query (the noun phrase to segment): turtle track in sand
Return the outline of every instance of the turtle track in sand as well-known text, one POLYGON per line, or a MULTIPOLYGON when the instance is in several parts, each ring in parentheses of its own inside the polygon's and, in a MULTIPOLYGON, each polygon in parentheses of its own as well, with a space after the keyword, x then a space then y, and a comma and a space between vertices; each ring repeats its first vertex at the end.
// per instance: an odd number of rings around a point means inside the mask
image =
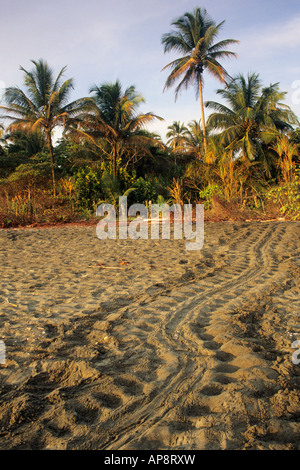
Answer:
POLYGON ((45 338, 37 351, 34 372, 16 386, 4 386, 0 411, 4 448, 109 449, 298 449, 300 433, 299 366, 292 363, 292 338, 299 339, 299 310, 300 239, 298 223, 261 222, 211 225, 207 230, 205 244, 198 258, 194 256, 187 264, 182 259, 181 271, 168 272, 158 283, 154 279, 125 299, 115 297, 112 301, 101 302, 88 313, 73 316, 71 320, 55 324, 50 320, 44 324, 45 338))

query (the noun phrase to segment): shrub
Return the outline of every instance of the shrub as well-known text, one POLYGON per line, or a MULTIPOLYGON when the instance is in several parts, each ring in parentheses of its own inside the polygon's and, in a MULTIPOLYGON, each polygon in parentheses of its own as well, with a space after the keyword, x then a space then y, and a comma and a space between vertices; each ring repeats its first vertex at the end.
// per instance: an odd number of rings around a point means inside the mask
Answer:
POLYGON ((78 203, 80 207, 92 210, 94 209, 94 207, 102 197, 101 182, 101 170, 98 168, 93 169, 88 167, 86 167, 79 170, 75 177, 75 184, 76 198, 78 203))
POLYGON ((268 191, 266 198, 279 205, 279 209, 281 214, 293 220, 300 220, 300 169, 295 170, 295 171, 295 176, 294 181, 289 183, 285 183, 279 186, 275 187, 268 191))
POLYGON ((204 208, 205 210, 210 209, 212 205, 212 201, 213 197, 217 195, 217 196, 221 197, 222 195, 222 190, 217 184, 213 184, 208 186, 203 190, 199 191, 199 196, 201 200, 204 200, 204 208))
POLYGON ((21 190, 26 189, 32 189, 38 186, 44 185, 49 181, 49 177, 51 173, 50 165, 51 164, 47 162, 39 163, 32 162, 34 163, 28 163, 22 164, 17 167, 14 172, 10 174, 6 181, 6 182, 14 185, 15 189, 21 190))
POLYGON ((156 201, 157 198, 159 194, 158 190, 157 185, 153 179, 144 179, 143 177, 139 177, 133 184, 133 186, 135 190, 133 194, 134 200, 134 202, 139 203, 143 203, 147 201, 156 201))

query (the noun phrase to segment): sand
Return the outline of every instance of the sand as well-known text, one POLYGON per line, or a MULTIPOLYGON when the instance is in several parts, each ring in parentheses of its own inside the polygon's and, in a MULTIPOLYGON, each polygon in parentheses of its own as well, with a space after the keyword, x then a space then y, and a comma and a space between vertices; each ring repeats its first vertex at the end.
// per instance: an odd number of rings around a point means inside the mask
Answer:
POLYGON ((0 340, 5 342, 6 360, 0 367, 0 449, 101 450, 181 450, 300 449, 300 400, 299 389, 300 365, 293 361, 293 342, 300 339, 299 321, 300 303, 300 222, 268 222, 222 222, 205 224, 205 244, 201 251, 186 251, 184 240, 98 240, 94 226, 68 226, 56 228, 11 229, 0 231, 0 340))

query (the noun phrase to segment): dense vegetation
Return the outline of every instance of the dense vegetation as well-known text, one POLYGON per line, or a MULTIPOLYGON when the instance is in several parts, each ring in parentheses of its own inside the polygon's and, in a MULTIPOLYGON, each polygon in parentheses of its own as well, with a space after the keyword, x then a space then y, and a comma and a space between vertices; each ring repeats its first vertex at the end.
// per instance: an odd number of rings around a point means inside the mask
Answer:
POLYGON ((128 194, 129 201, 144 203, 162 201, 172 201, 178 203, 204 203, 207 218, 224 219, 279 218, 300 219, 300 131, 298 119, 284 101, 285 94, 276 83, 265 86, 258 73, 230 77, 221 63, 224 57, 236 57, 226 47, 238 41, 231 39, 216 41, 223 23, 216 24, 204 9, 196 8, 193 13, 186 13, 171 24, 175 29, 161 37, 165 52, 174 51, 180 56, 165 67, 171 70, 164 87, 169 88, 176 84, 175 97, 182 88, 194 86, 200 99, 199 116, 185 124, 178 120, 169 126, 166 141, 147 130, 147 123, 164 118, 151 113, 139 114, 139 106, 145 99, 132 85, 124 89, 119 81, 91 86, 88 96, 72 102, 68 99, 73 86, 72 79, 63 80, 66 67, 56 76, 45 60, 33 61, 33 69, 28 71, 21 67, 24 77, 24 89, 14 87, 6 88, 1 108, 0 147, 0 227, 21 225, 89 220, 95 218, 97 204, 103 201, 117 204, 119 195, 128 194), (221 100, 204 102, 204 71, 221 84, 215 95, 221 100), (54 143, 53 134, 56 128, 63 130, 62 137, 54 143), (205 106, 211 112, 205 120, 205 106))

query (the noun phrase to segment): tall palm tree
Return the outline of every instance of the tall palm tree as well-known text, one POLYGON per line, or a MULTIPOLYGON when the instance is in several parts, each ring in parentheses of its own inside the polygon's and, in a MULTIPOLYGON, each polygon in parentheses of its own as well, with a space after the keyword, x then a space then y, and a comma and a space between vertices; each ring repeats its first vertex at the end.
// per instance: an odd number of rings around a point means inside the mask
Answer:
POLYGON ((138 108, 141 103, 145 102, 144 97, 136 91, 135 87, 131 86, 123 91, 121 84, 118 79, 115 83, 105 83, 99 86, 94 86, 89 90, 92 94, 93 106, 90 113, 85 115, 77 121, 77 126, 70 131, 76 132, 90 139, 104 152, 109 156, 112 164, 112 173, 114 177, 116 176, 117 160, 125 155, 132 154, 133 148, 137 150, 147 150, 148 145, 155 145, 159 144, 158 140, 145 131, 144 127, 155 119, 163 120, 162 118, 152 113, 138 113, 138 108))
POLYGON ((175 90, 175 100, 181 88, 187 88, 191 85, 195 85, 200 98, 201 114, 202 119, 205 153, 207 149, 206 131, 203 98, 203 73, 206 70, 215 78, 224 83, 229 76, 226 71, 219 61, 225 58, 232 57, 236 57, 236 53, 226 50, 227 46, 238 43, 238 41, 231 39, 226 39, 215 43, 215 39, 219 34, 224 22, 217 24, 212 20, 205 9, 196 8, 192 14, 188 12, 171 23, 177 29, 162 36, 162 43, 164 46, 164 52, 174 51, 183 55, 179 58, 174 60, 165 66, 163 70, 170 68, 171 72, 166 81, 165 85, 165 89, 171 87, 176 81, 180 79, 179 83, 175 90))
POLYGON ((32 71, 28 71, 21 67, 20 68, 24 73, 24 83, 27 91, 24 91, 18 87, 11 87, 6 89, 4 95, 4 100, 7 106, 0 106, 7 114, 2 118, 13 120, 7 129, 11 131, 20 130, 26 130, 34 132, 38 129, 41 129, 48 147, 50 155, 52 174, 53 191, 55 196, 55 167, 53 147, 53 130, 59 126, 65 126, 66 122, 84 110, 88 104, 88 99, 84 98, 68 103, 68 97, 73 86, 72 78, 62 82, 62 77, 67 67, 63 67, 56 78, 54 78, 53 72, 46 62, 41 59, 37 61, 32 61, 35 67, 32 71))
POLYGON ((1 156, 4 152, 2 145, 3 142, 3 145, 6 141, 5 137, 3 137, 3 127, 0 123, 0 154, 1 156))
POLYGON ((206 102, 206 106, 216 111, 209 116, 208 123, 213 129, 221 131, 220 138, 223 145, 229 149, 233 149, 238 154, 250 161, 260 161, 267 175, 270 175, 270 167, 271 163, 268 159, 268 147, 277 136, 279 131, 286 131, 292 129, 292 124, 296 123, 297 119, 288 106, 280 102, 284 97, 285 93, 281 93, 276 83, 264 88, 257 74, 248 74, 247 79, 241 74, 232 79, 224 89, 217 90, 217 93, 228 103, 228 107, 224 104, 210 101, 206 102))

